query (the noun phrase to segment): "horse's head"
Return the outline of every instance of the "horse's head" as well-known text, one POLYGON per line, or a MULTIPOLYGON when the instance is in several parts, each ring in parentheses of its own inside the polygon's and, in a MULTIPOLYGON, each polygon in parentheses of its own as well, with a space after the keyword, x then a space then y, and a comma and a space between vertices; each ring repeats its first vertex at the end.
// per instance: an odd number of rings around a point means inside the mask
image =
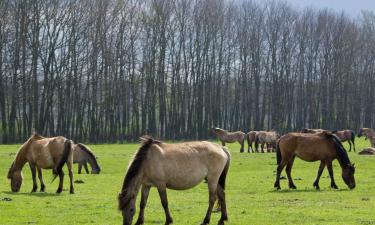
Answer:
POLYGON ((354 176, 355 170, 354 164, 348 164, 342 171, 342 177, 345 183, 347 184, 350 189, 354 189, 356 185, 354 176))
POLYGON ((92 174, 99 174, 101 170, 101 168, 97 162, 97 157, 95 157, 95 159, 92 165, 91 175, 92 174))
POLYGON ((135 203, 136 199, 136 195, 125 190, 123 190, 122 193, 120 193, 118 197, 119 203, 119 210, 123 211, 122 212, 123 220, 123 225, 131 225, 133 220, 134 215, 136 211, 136 207, 135 203))
POLYGON ((11 188, 12 192, 17 192, 19 191, 22 184, 23 179, 23 175, 21 170, 16 170, 14 164, 14 162, 8 171, 7 178, 11 180, 11 188))

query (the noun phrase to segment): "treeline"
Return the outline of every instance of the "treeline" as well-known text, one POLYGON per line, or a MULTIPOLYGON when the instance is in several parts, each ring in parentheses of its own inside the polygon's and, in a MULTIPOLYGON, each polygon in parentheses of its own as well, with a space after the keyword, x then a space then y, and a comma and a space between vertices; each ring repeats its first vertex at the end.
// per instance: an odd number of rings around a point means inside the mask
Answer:
POLYGON ((217 126, 231 130, 276 129, 282 132, 308 127, 330 129, 374 127, 375 117, 374 91, 375 83, 375 16, 373 12, 364 12, 357 18, 325 10, 307 9, 297 10, 284 2, 269 1, 258 4, 249 0, 239 1, 207 0, 98 0, 86 1, 54 0, 1 0, 0 5, 0 143, 23 142, 33 129, 43 135, 64 135, 78 141, 109 142, 134 140, 145 133, 166 139, 202 139, 211 136, 210 127, 217 126))

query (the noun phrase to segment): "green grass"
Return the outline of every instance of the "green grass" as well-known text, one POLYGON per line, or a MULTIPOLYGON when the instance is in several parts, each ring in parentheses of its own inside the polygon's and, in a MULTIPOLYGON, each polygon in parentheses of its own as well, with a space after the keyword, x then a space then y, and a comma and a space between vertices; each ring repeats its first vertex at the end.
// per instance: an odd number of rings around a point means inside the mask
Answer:
MULTIPOLYGON (((298 190, 288 190, 286 180, 281 180, 282 190, 277 192, 273 189, 275 165, 275 153, 257 154, 239 153, 239 144, 229 145, 233 158, 227 182, 227 203, 229 220, 228 224, 246 225, 251 224, 375 224, 375 157, 358 155, 350 151, 349 157, 356 165, 356 176, 357 188, 351 192, 341 179, 341 170, 336 160, 334 164, 334 172, 339 190, 331 190, 329 186, 328 171, 324 170, 320 183, 321 191, 313 190, 312 184, 316 176, 319 162, 309 163, 296 159, 292 173, 298 190)), ((46 185, 46 193, 30 193, 32 186, 30 170, 28 166, 24 167, 24 182, 19 193, 10 193, 10 183, 6 178, 7 171, 14 157, 11 153, 16 153, 18 145, 0 145, 0 224, 120 224, 122 220, 121 214, 117 210, 117 195, 121 187, 129 160, 138 147, 138 144, 114 145, 89 145, 99 158, 102 169, 101 175, 82 175, 74 174, 74 180, 83 180, 84 184, 75 184, 75 195, 70 195, 68 189, 68 176, 65 176, 64 190, 61 195, 55 194, 58 184, 57 180, 51 185, 51 171, 44 171, 44 178, 46 185), (1 201, 6 197, 13 201, 1 201)), ((168 195, 171 213, 175 224, 180 225, 200 224, 206 212, 208 198, 206 185, 203 183, 194 188, 186 191, 168 191, 168 195)), ((164 224, 164 213, 156 190, 152 188, 145 214, 145 224, 164 224)), ((370 144, 362 139, 357 140, 357 150, 370 144)), ((211 220, 211 224, 215 224, 219 218, 219 213, 214 213, 211 220)), ((76 164, 73 172, 77 171, 76 164)))

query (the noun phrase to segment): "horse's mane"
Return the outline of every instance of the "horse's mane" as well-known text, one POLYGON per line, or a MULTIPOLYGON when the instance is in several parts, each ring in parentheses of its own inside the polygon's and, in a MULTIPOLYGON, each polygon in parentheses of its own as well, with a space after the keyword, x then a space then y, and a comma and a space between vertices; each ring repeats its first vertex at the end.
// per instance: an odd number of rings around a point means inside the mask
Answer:
POLYGON ((134 156, 134 157, 128 169, 124 180, 121 194, 119 196, 119 209, 121 210, 125 207, 128 200, 126 197, 126 190, 130 185, 135 177, 137 176, 141 169, 143 163, 147 157, 147 154, 150 146, 155 143, 161 143, 160 141, 156 140, 149 136, 142 136, 140 139, 141 145, 140 147, 134 156))
POLYGON ((88 147, 81 143, 78 143, 77 145, 92 158, 95 162, 97 164, 96 156, 94 154, 88 147))
POLYGON ((337 152, 337 156, 339 161, 342 166, 346 166, 350 164, 350 160, 346 151, 341 142, 336 136, 331 133, 325 132, 326 135, 329 139, 333 141, 337 152))
POLYGON ((15 160, 15 162, 21 153, 22 155, 22 152, 20 152, 24 149, 27 149, 34 140, 40 140, 46 138, 40 135, 35 132, 33 132, 33 134, 29 137, 27 141, 21 145, 16 154, 15 160))

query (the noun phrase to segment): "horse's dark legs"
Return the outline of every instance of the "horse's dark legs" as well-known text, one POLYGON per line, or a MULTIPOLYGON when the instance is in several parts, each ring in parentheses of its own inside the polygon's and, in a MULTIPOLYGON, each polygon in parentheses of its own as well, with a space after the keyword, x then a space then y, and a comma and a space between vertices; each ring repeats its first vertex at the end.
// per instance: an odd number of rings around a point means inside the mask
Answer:
POLYGON ((350 153, 352 149, 352 145, 350 140, 348 140, 349 145, 350 147, 349 151, 350 153))
POLYGON ((38 177, 40 181, 41 185, 40 191, 43 192, 45 191, 45 186, 42 176, 42 172, 41 168, 38 167, 38 177))
POLYGON ((226 143, 223 141, 221 141, 223 147, 224 146, 225 146, 226 143))
POLYGON ((259 144, 257 140, 255 140, 255 148, 254 153, 256 150, 257 154, 259 152, 258 147, 259 149, 259 144))
POLYGON ((67 163, 68 170, 69 174, 70 182, 70 193, 73 194, 74 194, 73 179, 73 170, 72 165, 71 163, 67 163))
POLYGON ((59 185, 57 190, 56 193, 58 193, 58 194, 62 192, 63 184, 64 173, 61 169, 61 172, 58 174, 59 178, 59 185))
POLYGON ((168 202, 167 198, 166 187, 157 187, 158 189, 159 194, 163 208, 164 208, 166 219, 165 225, 169 225, 169 224, 173 223, 173 221, 170 214, 168 206, 168 202))
POLYGON ((241 141, 239 142, 241 146, 240 151, 240 153, 243 153, 244 151, 244 141, 243 139, 241 143, 241 141))
MULTIPOLYGON (((210 219, 212 210, 216 199, 216 191, 218 184, 217 186, 217 182, 208 181, 209 197, 209 205, 207 210, 206 215, 202 224, 200 225, 206 225, 210 223, 210 219)), ((223 207, 222 205, 221 207, 223 207)))
POLYGON ((356 152, 355 144, 354 141, 352 141, 353 147, 354 152, 356 152))
POLYGON ((29 164, 31 170, 33 182, 33 188, 31 192, 33 192, 37 191, 37 187, 36 174, 36 166, 34 164, 30 163, 29 164))
POLYGON ((261 152, 264 153, 264 143, 265 142, 261 143, 261 152))
POLYGON ((88 165, 87 167, 87 162, 84 162, 83 165, 87 175, 88 173, 89 175, 88 165))
POLYGON ((281 189, 280 184, 280 176, 282 171, 286 164, 286 163, 283 159, 277 167, 276 176, 276 180, 274 184, 274 187, 278 189, 281 189))
POLYGON ((146 206, 149 193, 151 186, 148 186, 142 185, 141 196, 140 206, 140 210, 138 218, 136 223, 134 224, 136 225, 140 225, 144 223, 144 210, 146 206))
POLYGON ((338 188, 336 184, 335 184, 333 171, 332 166, 332 161, 328 161, 330 162, 327 162, 327 167, 331 180, 331 188, 336 189, 338 188))
POLYGON ((293 182, 293 180, 291 176, 291 171, 294 161, 294 157, 292 158, 286 166, 286 173, 288 178, 289 188, 292 189, 296 189, 296 187, 293 182))
POLYGON ((218 223, 218 225, 224 225, 224 221, 228 220, 227 211, 226 206, 225 193, 224 189, 219 185, 217 187, 217 194, 219 203, 221 206, 221 217, 218 223))
POLYGON ((325 162, 323 161, 321 161, 318 171, 316 180, 314 181, 313 186, 318 190, 320 189, 319 184, 319 182, 320 178, 325 166, 325 162))
POLYGON ((78 168, 78 174, 81 174, 82 167, 82 163, 79 163, 78 168))

